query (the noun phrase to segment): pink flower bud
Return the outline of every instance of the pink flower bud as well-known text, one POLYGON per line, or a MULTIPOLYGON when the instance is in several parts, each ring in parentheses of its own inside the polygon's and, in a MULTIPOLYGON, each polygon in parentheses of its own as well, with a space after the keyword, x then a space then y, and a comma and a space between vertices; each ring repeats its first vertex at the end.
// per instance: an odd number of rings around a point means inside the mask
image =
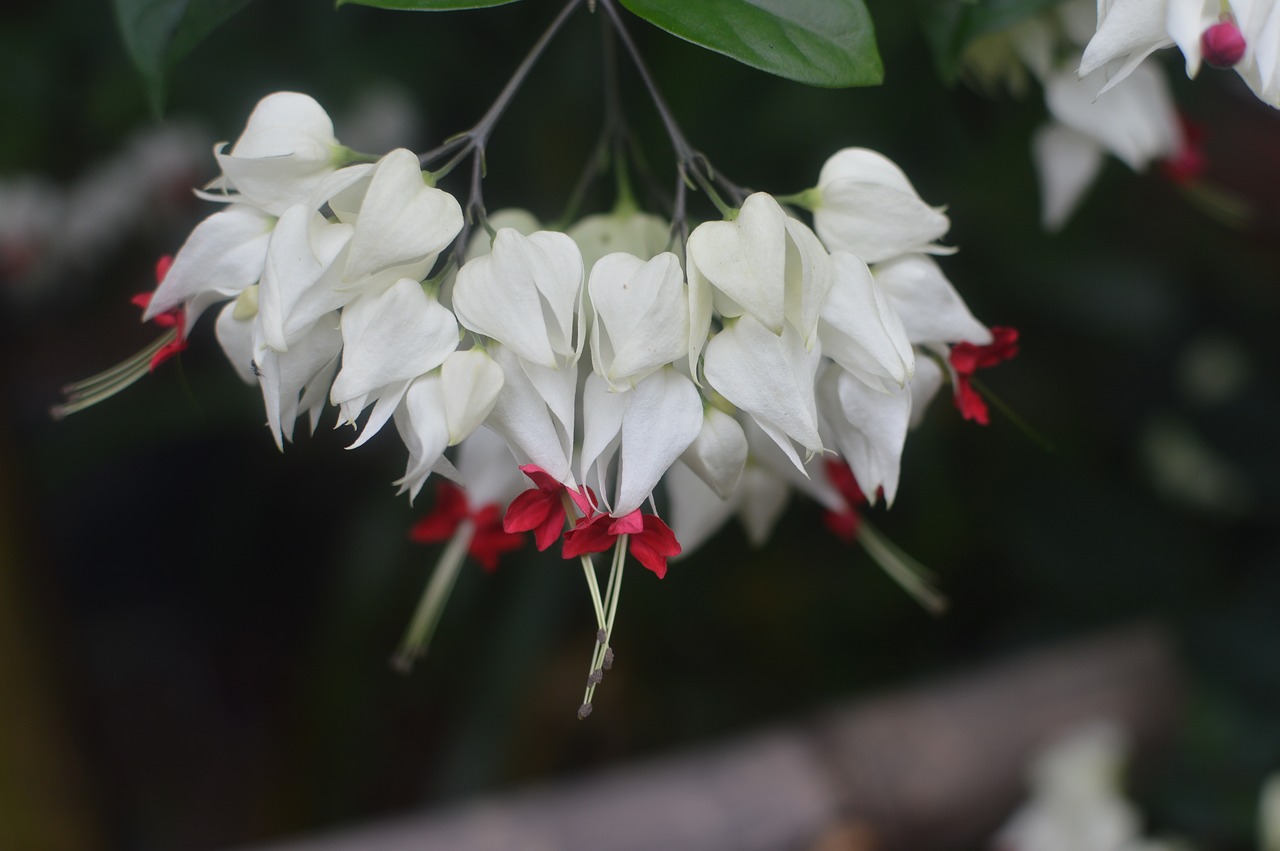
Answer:
POLYGON ((1201 47, 1204 61, 1213 67, 1226 69, 1234 67, 1242 58, 1246 48, 1245 39, 1234 22, 1229 20, 1224 20, 1205 30, 1201 38, 1201 47))

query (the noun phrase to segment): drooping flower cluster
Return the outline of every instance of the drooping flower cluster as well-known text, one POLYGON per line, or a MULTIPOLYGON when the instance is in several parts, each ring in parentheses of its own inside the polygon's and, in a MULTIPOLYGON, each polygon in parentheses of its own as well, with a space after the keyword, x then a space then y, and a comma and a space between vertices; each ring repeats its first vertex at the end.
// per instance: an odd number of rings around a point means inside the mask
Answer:
POLYGON ((760 540, 795 485, 834 511, 845 505, 820 463, 838 453, 855 490, 893 503, 907 430, 949 377, 964 415, 978 419, 969 374, 1012 353, 1012 341, 975 320, 932 256, 953 251, 938 244, 950 225, 945 213, 924 203, 896 164, 869 149, 848 148, 829 158, 814 188, 783 200, 813 212, 812 229, 770 194, 753 193, 722 219, 697 225, 683 246, 669 239, 669 225, 624 203, 612 214, 587 217, 565 232, 541 229, 527 213, 495 213, 487 230, 446 256, 463 227, 462 207, 406 149, 373 160, 342 148, 323 109, 307 95, 280 92, 261 101, 235 145, 214 147, 223 174, 201 196, 225 206, 194 229, 146 306, 147 318, 178 317, 182 341, 202 314, 219 303, 216 337, 243 380, 260 387, 272 436, 282 449, 303 416, 314 430, 326 405, 337 407, 339 422, 360 426, 352 447, 363 444, 392 420, 410 456, 399 488, 413 499, 434 472, 464 487, 440 489, 436 508, 414 533, 423 541, 451 541, 398 658, 406 666, 429 638, 439 606, 467 551, 490 568, 519 532, 534 530, 540 550, 563 538, 563 556, 582 559, 600 627, 590 689, 613 657, 609 641, 626 552, 661 578, 670 558, 698 543, 737 509, 760 540), (616 553, 602 600, 589 554, 616 553), (657 515, 652 494, 666 477, 675 532, 657 515), (960 357, 997 346, 999 357, 960 357))

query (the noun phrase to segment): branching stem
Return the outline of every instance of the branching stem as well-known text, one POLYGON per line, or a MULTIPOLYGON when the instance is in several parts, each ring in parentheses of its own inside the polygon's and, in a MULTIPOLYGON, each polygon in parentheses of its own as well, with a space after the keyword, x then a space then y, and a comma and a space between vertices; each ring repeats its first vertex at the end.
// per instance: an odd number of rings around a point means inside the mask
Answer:
POLYGON ((688 236, 687 205, 687 192, 691 184, 703 190, 722 213, 727 214, 733 208, 715 192, 714 184, 719 184, 730 197, 735 205, 740 205, 748 194, 746 190, 711 169, 706 158, 691 146, 679 125, 612 0, 599 0, 599 5, 606 15, 631 59, 646 88, 663 124, 676 158, 677 179, 673 200, 673 230, 683 245, 688 236))

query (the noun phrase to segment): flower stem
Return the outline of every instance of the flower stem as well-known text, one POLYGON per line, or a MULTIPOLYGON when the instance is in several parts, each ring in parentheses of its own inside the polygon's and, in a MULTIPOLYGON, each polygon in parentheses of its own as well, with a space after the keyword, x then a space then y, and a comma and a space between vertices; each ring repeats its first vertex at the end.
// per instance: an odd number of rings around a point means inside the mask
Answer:
POLYGON ((391 661, 392 667, 402 673, 408 673, 416 660, 425 655, 466 555, 476 528, 471 520, 465 520, 458 527, 453 537, 441 556, 420 600, 409 625, 391 661))
POLYGON ((719 183, 739 206, 748 194, 744 189, 716 173, 710 167, 705 157, 691 146, 675 118, 634 41, 631 37, 613 0, 599 0, 599 4, 609 18, 619 38, 630 57, 646 88, 664 126, 677 161, 677 179, 673 202, 672 222, 673 232, 679 232, 681 244, 687 241, 688 228, 687 213, 687 191, 691 180, 704 190, 722 214, 733 208, 723 202, 712 189, 713 183, 719 183))
POLYGON ((582 4, 583 0, 569 0, 524 58, 486 113, 471 129, 448 139, 440 146, 419 156, 423 166, 462 147, 470 151, 483 150, 492 131, 546 49, 576 8, 582 4))
POLYGON ((471 129, 449 138, 439 146, 420 155, 420 164, 424 169, 431 163, 447 155, 452 155, 439 170, 431 173, 433 184, 448 174, 468 156, 473 156, 472 174, 464 224, 455 241, 454 254, 460 257, 465 251, 471 230, 478 221, 483 226, 487 221, 482 193, 482 181, 485 170, 485 149, 490 136, 516 94, 526 81, 531 71, 570 16, 582 4, 584 0, 568 0, 557 16, 534 44, 507 82, 491 106, 471 129))
POLYGON ((940 615, 948 608, 947 598, 932 585, 933 575, 926 567, 907 554, 878 532, 864 517, 858 527, 857 540, 876 563, 901 587, 931 614, 940 615))

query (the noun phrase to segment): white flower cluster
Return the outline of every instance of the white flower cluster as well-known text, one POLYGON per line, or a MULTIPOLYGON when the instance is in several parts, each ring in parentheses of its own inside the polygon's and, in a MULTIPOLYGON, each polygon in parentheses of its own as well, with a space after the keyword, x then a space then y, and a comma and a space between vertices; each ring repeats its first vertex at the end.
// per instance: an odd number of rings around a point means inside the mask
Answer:
POLYGON ((424 174, 414 153, 398 149, 373 162, 350 163, 323 109, 306 95, 278 92, 259 103, 237 143, 214 148, 224 174, 204 196, 227 205, 195 228, 153 296, 147 317, 182 310, 186 329, 218 301, 217 338, 244 380, 260 385, 272 434, 282 447, 301 416, 314 428, 327 402, 350 424, 370 410, 354 446, 393 420, 411 456, 400 489, 415 496, 432 472, 463 480, 444 453, 484 425, 502 437, 519 465, 534 465, 575 493, 594 487, 601 510, 618 519, 635 513, 678 461, 723 499, 732 499, 752 455, 779 451, 801 479, 811 458, 835 451, 845 458, 865 493, 894 499, 907 426, 944 381, 949 343, 980 347, 992 341, 930 256, 950 224, 942 211, 924 204, 898 166, 868 149, 846 149, 829 158, 815 188, 794 197, 813 211, 813 230, 766 193, 751 194, 727 220, 702 223, 688 237, 686 258, 666 250, 668 226, 654 216, 627 210, 585 219, 565 233, 538 229, 531 216, 495 214, 492 240, 480 233, 455 273, 426 279, 464 224, 459 202, 424 174))
POLYGON ((1273 0, 1097 0, 1097 30, 1085 49, 1079 71, 1082 76, 1101 70, 1108 79, 1103 92, 1122 81, 1153 51, 1176 44, 1184 56, 1187 75, 1195 78, 1203 61, 1218 67, 1233 67, 1260 99, 1274 107, 1280 107, 1280 5, 1273 0))
POLYGON ((1103 168, 1107 153, 1139 173, 1155 162, 1177 156, 1188 147, 1164 70, 1155 62, 1137 62, 1122 76, 1107 77, 1107 68, 1081 67, 1082 51, 1094 36, 1097 22, 1094 0, 1069 0, 1053 8, 1027 18, 1007 30, 974 44, 966 59, 978 77, 1003 78, 1015 89, 1028 72, 1041 84, 1050 120, 1038 129, 1032 141, 1032 151, 1041 189, 1041 217, 1044 228, 1055 231, 1068 221, 1103 168))

